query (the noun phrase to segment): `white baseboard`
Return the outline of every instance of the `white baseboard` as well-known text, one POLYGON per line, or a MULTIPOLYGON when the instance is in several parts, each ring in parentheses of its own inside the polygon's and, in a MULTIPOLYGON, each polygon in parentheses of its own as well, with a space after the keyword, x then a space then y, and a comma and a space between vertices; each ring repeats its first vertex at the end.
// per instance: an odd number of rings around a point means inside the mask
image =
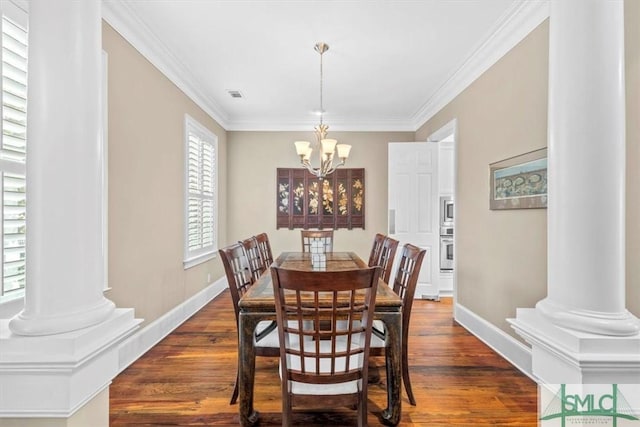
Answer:
POLYGON ((535 381, 532 371, 532 353, 530 348, 460 304, 456 303, 454 306, 454 318, 457 322, 522 372, 535 381))
MULTIPOLYGON (((143 328, 120 344, 120 372, 127 367, 204 306, 227 288, 226 278, 222 277, 183 303, 143 328)), ((531 349, 519 341, 485 320, 457 302, 454 306, 454 319, 460 324, 526 375, 535 380, 532 374, 531 349)))
POLYGON ((120 344, 119 349, 119 364, 121 372, 194 314, 203 307, 215 297, 227 288, 227 281, 225 275, 195 295, 146 326, 120 344))

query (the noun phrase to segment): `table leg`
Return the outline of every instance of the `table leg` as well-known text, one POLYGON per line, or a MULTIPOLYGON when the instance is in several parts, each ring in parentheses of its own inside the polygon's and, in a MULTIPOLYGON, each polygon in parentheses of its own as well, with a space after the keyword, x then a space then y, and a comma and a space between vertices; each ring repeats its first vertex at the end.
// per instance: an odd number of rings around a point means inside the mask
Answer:
POLYGON ((238 365, 239 389, 239 410, 240 424, 245 427, 252 426, 257 423, 259 414, 253 407, 253 398, 255 371, 255 359, 256 355, 253 336, 257 325, 261 318, 247 313, 239 312, 239 324, 238 326, 239 332, 238 365))
POLYGON ((385 353, 386 365, 387 389, 387 396, 388 406, 382 413, 383 422, 388 425, 396 426, 400 422, 401 414, 401 397, 402 375, 401 363, 402 359, 402 347, 401 343, 402 331, 402 319, 400 311, 399 312, 385 313, 380 317, 385 322, 386 333, 385 353))

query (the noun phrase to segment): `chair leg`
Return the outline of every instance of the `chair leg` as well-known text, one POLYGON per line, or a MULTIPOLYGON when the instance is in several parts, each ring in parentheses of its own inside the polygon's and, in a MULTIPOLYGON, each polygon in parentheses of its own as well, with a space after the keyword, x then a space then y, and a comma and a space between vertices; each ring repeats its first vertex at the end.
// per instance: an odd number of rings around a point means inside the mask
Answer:
POLYGON ((416 406, 416 401, 413 394, 410 380, 409 373, 408 358, 407 349, 404 349, 402 359, 403 357, 402 366, 402 373, 403 381, 408 398, 411 405, 416 406))
POLYGON ((282 426, 285 427, 290 427, 292 419, 292 409, 288 400, 285 402, 283 399, 282 412, 282 426))
POLYGON ((367 418, 367 411, 368 413, 367 402, 366 393, 361 393, 358 400, 359 400, 357 407, 358 415, 357 417, 358 427, 367 427, 368 423, 367 418))
POLYGON ((238 375, 237 373, 234 387, 234 388, 230 402, 230 405, 232 405, 236 403, 238 397, 239 391, 238 387, 239 379, 238 375))

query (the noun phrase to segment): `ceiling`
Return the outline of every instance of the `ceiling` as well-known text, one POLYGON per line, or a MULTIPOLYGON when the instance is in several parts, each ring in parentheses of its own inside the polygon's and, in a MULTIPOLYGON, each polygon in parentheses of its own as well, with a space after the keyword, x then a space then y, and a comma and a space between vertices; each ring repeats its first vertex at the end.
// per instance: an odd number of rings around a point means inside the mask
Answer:
POLYGON ((315 42, 325 42, 331 47, 323 56, 323 88, 324 120, 332 130, 415 130, 543 20, 549 14, 545 0, 403 0, 389 1, 237 0, 104 0, 104 17, 110 24, 227 130, 309 130, 317 123, 320 106, 320 56, 314 49, 315 42), (239 91, 243 98, 232 98, 228 91, 239 91))

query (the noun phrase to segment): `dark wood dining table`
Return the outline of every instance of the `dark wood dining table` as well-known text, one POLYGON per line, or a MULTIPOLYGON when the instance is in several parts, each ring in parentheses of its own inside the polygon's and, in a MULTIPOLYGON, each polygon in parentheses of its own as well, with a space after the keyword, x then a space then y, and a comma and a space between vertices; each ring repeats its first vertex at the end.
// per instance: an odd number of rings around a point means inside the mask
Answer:
MULTIPOLYGON (((276 320, 271 271, 267 270, 245 294, 239 301, 239 343, 238 356, 239 392, 239 408, 240 422, 242 426, 252 426, 258 422, 259 414, 254 410, 253 401, 255 366, 254 332, 258 323, 263 320, 276 320)), ((374 318, 384 321, 386 330, 385 354, 387 371, 387 407, 382 413, 382 421, 386 424, 395 426, 399 423, 401 414, 401 370, 402 300, 382 279, 378 286, 374 318)), ((334 252, 326 254, 326 271, 336 271, 367 267, 366 263, 353 252, 334 252)), ((310 254, 301 252, 284 252, 274 261, 275 265, 283 268, 299 270, 313 270, 310 254)))

